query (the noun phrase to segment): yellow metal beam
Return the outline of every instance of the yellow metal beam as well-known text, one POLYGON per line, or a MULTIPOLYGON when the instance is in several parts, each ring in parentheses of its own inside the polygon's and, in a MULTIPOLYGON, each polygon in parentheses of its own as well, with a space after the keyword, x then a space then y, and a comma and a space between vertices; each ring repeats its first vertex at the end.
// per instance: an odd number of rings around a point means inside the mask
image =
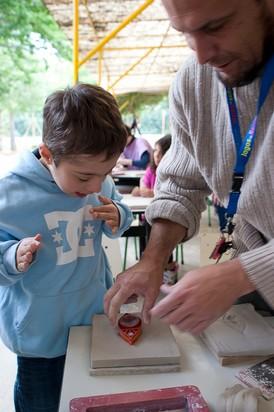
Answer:
POLYGON ((74 14, 73 23, 73 84, 75 84, 78 82, 79 66, 79 0, 73 0, 73 16, 74 14))
POLYGON ((119 107, 120 112, 122 112, 128 105, 129 104, 129 100, 127 100, 120 106, 119 107))
POLYGON ((102 77, 102 67, 103 55, 103 51, 101 50, 99 51, 98 66, 98 83, 99 87, 101 85, 102 77))
POLYGON ((187 44, 180 44, 178 45, 167 45, 149 46, 137 46, 119 47, 106 47, 105 46, 104 51, 112 52, 110 51, 121 51, 138 50, 153 49, 157 49, 164 48, 162 49, 179 48, 188 48, 187 44))
POLYGON ((139 64, 155 49, 152 48, 148 50, 147 51, 147 52, 133 64, 121 75, 108 87, 108 90, 114 89, 113 88, 120 80, 126 76, 139 64))
POLYGON ((155 1, 153 0, 146 0, 143 4, 132 13, 126 18, 113 30, 103 39, 79 62, 79 67, 81 66, 92 57, 100 50, 124 28, 140 14, 149 6, 155 1))

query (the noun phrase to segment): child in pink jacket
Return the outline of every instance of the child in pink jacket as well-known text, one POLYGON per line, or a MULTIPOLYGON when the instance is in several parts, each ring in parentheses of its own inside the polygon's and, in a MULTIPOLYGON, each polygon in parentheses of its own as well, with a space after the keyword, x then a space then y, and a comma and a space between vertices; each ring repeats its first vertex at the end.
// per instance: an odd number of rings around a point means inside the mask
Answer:
POLYGON ((161 138, 155 143, 155 147, 153 152, 153 156, 151 164, 147 168, 145 174, 141 180, 139 187, 135 187, 132 192, 132 196, 153 197, 154 195, 154 187, 156 179, 156 170, 162 158, 166 152, 169 148, 171 143, 171 135, 167 134, 161 138))

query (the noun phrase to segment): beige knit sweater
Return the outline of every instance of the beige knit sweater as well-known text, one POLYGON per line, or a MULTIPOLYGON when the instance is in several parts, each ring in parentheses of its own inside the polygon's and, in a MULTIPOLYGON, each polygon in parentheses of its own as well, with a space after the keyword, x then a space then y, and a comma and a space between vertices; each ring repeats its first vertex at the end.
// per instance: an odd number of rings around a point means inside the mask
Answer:
MULTIPOLYGON (((201 213, 205 208, 205 197, 214 191, 222 202, 227 205, 229 192, 231 188, 233 170, 236 158, 235 147, 226 99, 225 88, 210 66, 200 66, 193 55, 183 65, 177 74, 170 91, 170 116, 172 136, 172 145, 157 169, 156 197, 146 212, 147 219, 151 222, 156 218, 165 218, 178 223, 188 228, 188 239, 198 233, 201 213)), ((247 165, 237 212, 237 221, 234 238, 241 262, 251 280, 270 305, 274 308, 274 83, 260 113, 254 147, 247 165)), ((259 91, 259 79, 249 85, 235 89, 242 136, 244 136, 254 115, 259 91)))

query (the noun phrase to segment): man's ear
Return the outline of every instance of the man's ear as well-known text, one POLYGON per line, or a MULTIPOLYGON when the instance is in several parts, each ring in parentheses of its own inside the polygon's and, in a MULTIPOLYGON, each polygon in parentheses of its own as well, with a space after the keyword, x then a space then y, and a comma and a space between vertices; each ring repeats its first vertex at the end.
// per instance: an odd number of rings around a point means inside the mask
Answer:
POLYGON ((51 152, 48 148, 44 143, 41 143, 39 146, 39 151, 41 158, 42 161, 47 165, 48 165, 52 164, 53 160, 53 158, 51 152))

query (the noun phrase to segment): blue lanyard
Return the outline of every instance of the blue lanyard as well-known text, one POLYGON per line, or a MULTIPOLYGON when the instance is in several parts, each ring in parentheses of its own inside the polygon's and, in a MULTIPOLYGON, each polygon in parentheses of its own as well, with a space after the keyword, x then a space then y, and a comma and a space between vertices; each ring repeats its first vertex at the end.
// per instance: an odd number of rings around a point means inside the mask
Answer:
POLYGON ((238 112, 232 88, 226 88, 227 98, 227 102, 229 110, 231 126, 237 154, 235 168, 234 166, 232 186, 230 193, 228 205, 226 211, 226 215, 227 225, 224 231, 230 234, 232 233, 234 226, 232 222, 233 217, 237 210, 237 206, 241 191, 241 187, 244 175, 245 167, 249 159, 255 141, 258 116, 268 94, 274 79, 274 54, 266 65, 262 77, 259 96, 256 109, 256 113, 250 125, 243 141, 241 135, 239 121, 238 112))

